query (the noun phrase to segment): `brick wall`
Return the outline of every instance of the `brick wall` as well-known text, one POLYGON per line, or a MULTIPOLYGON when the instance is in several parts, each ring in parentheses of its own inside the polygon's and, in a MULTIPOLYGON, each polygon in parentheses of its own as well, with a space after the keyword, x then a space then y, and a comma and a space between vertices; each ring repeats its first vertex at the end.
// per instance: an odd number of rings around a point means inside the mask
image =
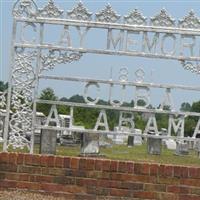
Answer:
POLYGON ((12 188, 25 189, 48 193, 53 193, 57 195, 66 196, 66 199, 99 199, 109 199, 113 200, 120 199, 134 200, 144 199, 177 200, 200 200, 200 167, 189 167, 155 164, 142 163, 118 161, 103 159, 84 158, 74 157, 49 156, 43 155, 18 154, 14 153, 0 153, 0 189, 14 189, 12 188))

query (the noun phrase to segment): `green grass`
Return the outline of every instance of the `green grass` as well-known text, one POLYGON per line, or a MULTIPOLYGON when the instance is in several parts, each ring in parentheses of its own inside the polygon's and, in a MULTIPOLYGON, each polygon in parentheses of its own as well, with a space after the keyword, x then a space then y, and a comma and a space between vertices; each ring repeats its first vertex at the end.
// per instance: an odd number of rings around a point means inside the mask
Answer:
MULTIPOLYGON (((178 156, 174 155, 174 151, 163 148, 162 151, 161 155, 149 155, 147 152, 147 146, 145 145, 139 146, 135 146, 131 148, 129 148, 125 145, 115 145, 111 148, 101 148, 100 152, 105 158, 117 160, 129 160, 142 162, 157 163, 166 164, 187 165, 200 166, 200 158, 198 158, 194 151, 190 151, 189 155, 183 156, 178 156)), ((79 156, 80 152, 80 146, 72 147, 57 146, 57 150, 56 153, 57 155, 70 156, 79 156)), ((28 153, 28 150, 14 150, 10 148, 9 151, 21 152, 25 152, 28 153)), ((34 153, 39 153, 39 147, 40 146, 36 145, 34 151, 34 153)))

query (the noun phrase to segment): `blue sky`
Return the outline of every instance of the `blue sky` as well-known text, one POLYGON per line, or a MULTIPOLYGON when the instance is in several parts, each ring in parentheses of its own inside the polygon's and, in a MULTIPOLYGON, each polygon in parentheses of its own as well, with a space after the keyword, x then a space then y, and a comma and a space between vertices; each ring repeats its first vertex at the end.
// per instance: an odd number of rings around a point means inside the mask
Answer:
MULTIPOLYGON (((58 66, 51 72, 49 74, 72 76, 78 76, 108 79, 109 77, 110 69, 112 66, 113 72, 113 78, 117 79, 119 70, 122 67, 127 67, 129 72, 129 81, 134 80, 134 73, 138 68, 142 68, 146 72, 145 81, 152 81, 158 83, 165 83, 189 85, 200 86, 200 75, 197 75, 183 69, 181 65, 178 61, 134 57, 120 56, 112 56, 102 55, 86 54, 80 61, 72 64, 58 66)), ((109 0, 110 3, 114 9, 122 16, 128 14, 128 12, 136 8, 144 14, 147 18, 152 17, 159 13, 162 8, 165 8, 172 17, 177 20, 184 18, 192 8, 198 15, 200 8, 200 1, 141 1, 116 1, 109 0)), ((1 16, 0 23, 1 39, 0 43, 1 47, 0 51, 0 80, 7 81, 9 72, 10 61, 12 18, 11 12, 12 10, 13 1, 9 0, 0 0, 1 6, 1 10, 0 12, 1 16)), ((78 93, 83 94, 84 85, 73 84, 69 84, 65 82, 49 81, 42 81, 40 84, 40 90, 48 86, 52 87, 56 92, 59 97, 66 96, 70 96, 78 93)), ((200 95, 196 92, 179 91, 173 91, 173 95, 176 106, 178 107, 181 102, 191 102, 199 100, 200 95)), ((103 8, 109 2, 107 1, 101 1, 83 0, 84 5, 92 12, 96 13, 103 8)), ((58 0, 54 0, 59 7, 66 11, 71 9, 78 1, 58 0)), ((165 90, 152 90, 151 95, 152 103, 158 106, 163 96, 165 90)), ((106 99, 108 98, 108 88, 102 86, 100 97, 106 99)), ((127 91, 127 99, 128 101, 134 98, 134 89, 130 87, 127 91)), ((47 1, 36 0, 39 7, 43 7, 47 1)), ((55 34, 51 31, 48 36, 50 40, 54 38, 55 34)), ((90 40, 95 43, 96 41, 96 35, 91 35, 90 40)), ((117 99, 119 95, 118 90, 114 91, 117 99)))

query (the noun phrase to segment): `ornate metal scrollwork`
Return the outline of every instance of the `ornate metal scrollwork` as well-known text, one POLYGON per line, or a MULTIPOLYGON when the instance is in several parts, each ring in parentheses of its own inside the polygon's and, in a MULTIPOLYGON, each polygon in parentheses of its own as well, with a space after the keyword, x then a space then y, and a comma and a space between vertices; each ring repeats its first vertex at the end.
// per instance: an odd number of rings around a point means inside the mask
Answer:
POLYGON ((30 17, 28 18, 36 17, 37 13, 38 13, 38 9, 36 3, 32 0, 18 0, 14 5, 13 12, 13 16, 16 17, 30 17))
POLYGON ((16 50, 14 67, 12 73, 12 88, 11 105, 14 112, 13 113, 10 120, 10 131, 8 143, 8 146, 11 145, 15 148, 22 148, 26 147, 30 148, 30 141, 26 137, 27 135, 31 135, 32 125, 32 118, 33 114, 32 109, 32 104, 33 92, 35 77, 34 68, 32 63, 35 59, 36 55, 36 51, 24 53, 24 49, 16 50))
POLYGON ((49 50, 48 54, 44 56, 41 56, 42 63, 42 67, 41 71, 44 70, 52 69, 54 68, 56 64, 63 64, 70 63, 74 61, 78 61, 82 56, 82 53, 78 52, 70 52, 70 53, 67 51, 55 50, 55 49, 53 50, 49 50))
POLYGON ((187 61, 183 60, 185 61, 181 61, 181 63, 184 69, 191 71, 193 73, 200 74, 200 63, 197 63, 195 64, 191 62, 187 61))
POLYGON ((147 21, 146 23, 147 18, 142 15, 137 9, 135 9, 126 16, 124 16, 124 23, 128 24, 137 25, 146 25, 147 21))
POLYGON ((98 13, 96 13, 96 21, 103 22, 109 22, 113 23, 117 22, 120 18, 120 14, 119 16, 112 8, 110 4, 108 4, 105 8, 98 13))
POLYGON ((91 11, 90 13, 86 7, 85 8, 82 2, 79 2, 77 6, 75 6, 72 10, 68 11, 67 12, 68 17, 71 19, 81 20, 85 21, 89 21, 93 18, 91 18, 92 14, 91 11))
POLYGON ((5 92, 0 92, 0 109, 5 109, 6 107, 6 101, 7 91, 3 91, 5 92))
POLYGON ((53 0, 49 0, 48 4, 42 9, 39 10, 39 15, 43 17, 47 17, 52 18, 52 17, 57 18, 62 17, 64 11, 59 9, 57 6, 56 7, 53 0))
POLYGON ((164 9, 162 9, 159 14, 158 14, 155 16, 151 18, 151 24, 154 26, 161 26, 170 27, 174 27, 175 25, 175 21, 168 13, 167 15, 167 11, 164 9))
POLYGON ((182 20, 179 20, 179 27, 184 28, 196 28, 194 29, 200 28, 200 20, 195 14, 193 10, 192 10, 187 14, 189 15, 185 16, 182 20))

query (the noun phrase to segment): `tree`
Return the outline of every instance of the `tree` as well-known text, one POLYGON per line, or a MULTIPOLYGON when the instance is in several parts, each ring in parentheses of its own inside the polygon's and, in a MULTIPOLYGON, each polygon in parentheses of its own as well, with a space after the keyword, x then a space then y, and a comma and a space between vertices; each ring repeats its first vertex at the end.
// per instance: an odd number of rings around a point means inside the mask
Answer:
POLYGON ((198 102, 193 102, 191 109, 192 112, 199 112, 200 114, 200 101, 196 101, 198 102))
MULTIPOLYGON (((53 89, 48 87, 49 88, 43 89, 39 98, 43 100, 50 100, 54 101, 58 99, 56 95, 55 94, 53 89)), ((51 106, 50 104, 44 104, 40 103, 38 104, 37 105, 37 111, 44 113, 45 115, 49 115, 48 114, 50 110, 51 106)))
POLYGON ((2 81, 0 81, 0 91, 3 92, 8 88, 8 83, 7 82, 5 83, 2 81))
POLYGON ((48 87, 49 88, 47 88, 43 90, 42 91, 40 97, 40 99, 47 100, 57 100, 58 99, 56 95, 55 94, 53 89, 48 87))
POLYGON ((180 111, 184 111, 187 112, 191 111, 191 105, 187 102, 183 102, 181 105, 180 111))

